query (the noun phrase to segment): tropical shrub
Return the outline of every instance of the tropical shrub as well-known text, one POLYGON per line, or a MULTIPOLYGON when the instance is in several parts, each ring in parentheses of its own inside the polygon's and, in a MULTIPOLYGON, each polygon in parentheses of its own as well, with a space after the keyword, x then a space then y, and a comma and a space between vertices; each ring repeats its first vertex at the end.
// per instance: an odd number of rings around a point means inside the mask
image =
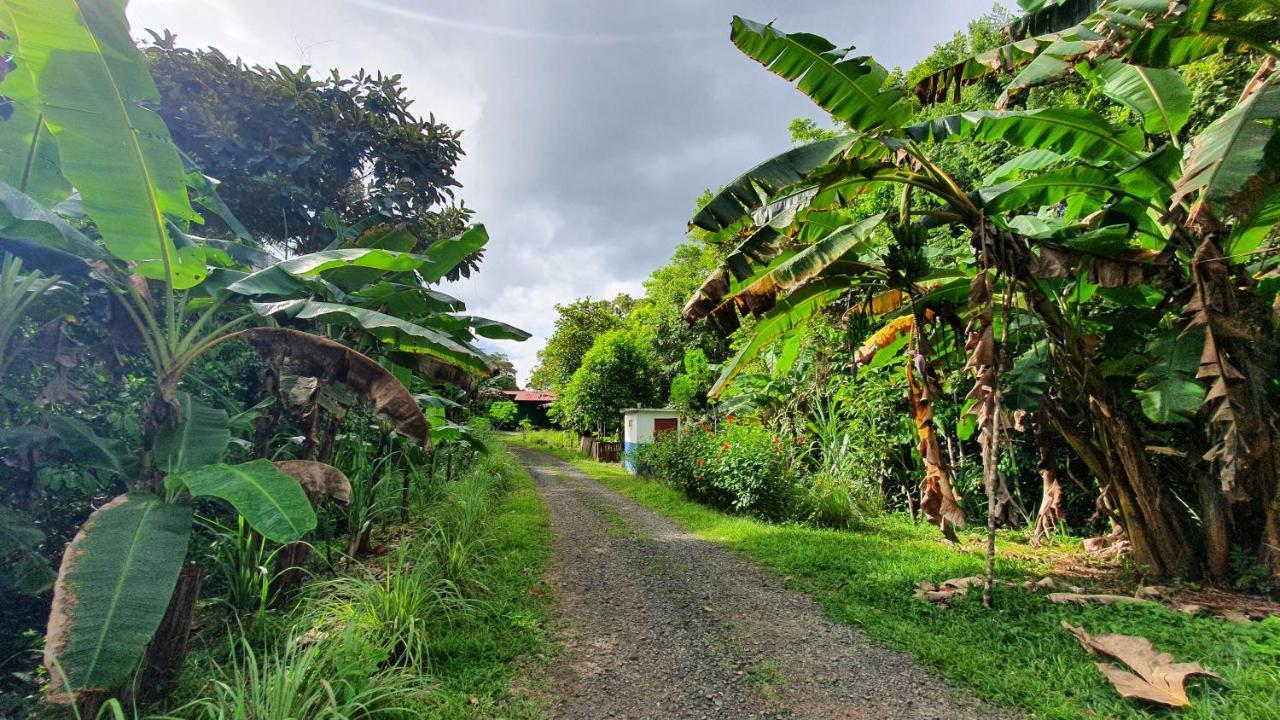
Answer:
POLYGON ((736 423, 731 421, 718 431, 707 425, 699 425, 660 435, 652 445, 642 448, 639 463, 651 468, 658 479, 682 490, 691 498, 715 507, 741 513, 776 519, 786 517, 791 508, 795 482, 787 448, 779 438, 756 424, 736 423))
POLYGON ((493 402, 489 408, 487 415, 495 427, 502 428, 507 428, 513 425, 517 416, 518 409, 514 402, 506 400, 493 402))

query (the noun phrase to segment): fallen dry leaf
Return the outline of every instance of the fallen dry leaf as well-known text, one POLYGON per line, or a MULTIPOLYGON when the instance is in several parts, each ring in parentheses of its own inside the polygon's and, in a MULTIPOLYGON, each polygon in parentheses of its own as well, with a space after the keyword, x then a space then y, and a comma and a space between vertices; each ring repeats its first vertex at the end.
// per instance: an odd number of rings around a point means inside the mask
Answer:
POLYGON ((1076 604, 1080 605, 1101 604, 1147 604, 1153 601, 1123 595, 1101 594, 1059 593, 1051 593, 1045 596, 1050 602, 1058 604, 1076 604))
POLYGON ((1143 700, 1172 707, 1185 707, 1191 704, 1184 687, 1187 677, 1194 675, 1220 677, 1197 663, 1175 663, 1171 655, 1157 651, 1149 640, 1141 637, 1112 634, 1089 635, 1086 631, 1062 621, 1062 627, 1077 637, 1088 652, 1119 661, 1130 668, 1133 673, 1109 663, 1097 663, 1097 667, 1123 697, 1143 700))

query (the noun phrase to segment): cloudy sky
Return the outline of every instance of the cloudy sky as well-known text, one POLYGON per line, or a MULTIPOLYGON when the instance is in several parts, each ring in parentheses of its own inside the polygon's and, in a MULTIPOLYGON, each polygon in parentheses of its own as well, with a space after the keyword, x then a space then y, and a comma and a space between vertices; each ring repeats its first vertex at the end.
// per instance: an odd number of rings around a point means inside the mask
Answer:
POLYGON ((641 280, 666 260, 681 237, 700 191, 726 182, 757 161, 789 146, 787 125, 794 116, 822 117, 803 95, 738 52, 727 39, 732 14, 775 23, 781 30, 816 32, 889 65, 909 66, 967 22, 991 8, 993 0, 787 0, 783 2, 703 0, 469 0, 131 0, 129 12, 134 31, 171 29, 185 46, 213 46, 254 63, 308 64, 317 68, 370 69, 402 74, 417 109, 462 130, 466 157, 459 168, 463 196, 492 238, 482 272, 448 290, 467 301, 471 312, 511 322, 535 334, 527 343, 500 343, 526 380, 554 320, 554 305, 587 295, 602 299, 623 291, 639 295, 641 280))

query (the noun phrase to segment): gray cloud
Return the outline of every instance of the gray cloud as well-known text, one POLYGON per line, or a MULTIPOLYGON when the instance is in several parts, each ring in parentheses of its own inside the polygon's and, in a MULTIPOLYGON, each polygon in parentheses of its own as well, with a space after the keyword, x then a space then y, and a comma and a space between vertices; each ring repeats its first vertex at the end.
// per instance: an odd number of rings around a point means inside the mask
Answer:
POLYGON ((171 28, 185 45, 215 46, 252 62, 377 69, 402 74, 418 109, 463 130, 467 156, 460 168, 464 197, 493 238, 482 272, 450 289, 467 301, 472 311, 524 326, 536 336, 526 343, 494 343, 494 348, 510 354, 525 379, 553 323, 553 304, 582 296, 607 297, 622 291, 638 293, 643 277, 669 257, 702 190, 732 178, 754 162, 788 146, 786 127, 792 117, 822 117, 806 98, 738 52, 727 39, 731 14, 777 23, 782 30, 818 32, 840 45, 852 44, 889 66, 908 66, 991 6, 991 0, 923 0, 832 2, 683 2, 660 0, 638 2, 492 0, 487 2, 388 0, 132 0, 129 11, 135 30, 171 28))

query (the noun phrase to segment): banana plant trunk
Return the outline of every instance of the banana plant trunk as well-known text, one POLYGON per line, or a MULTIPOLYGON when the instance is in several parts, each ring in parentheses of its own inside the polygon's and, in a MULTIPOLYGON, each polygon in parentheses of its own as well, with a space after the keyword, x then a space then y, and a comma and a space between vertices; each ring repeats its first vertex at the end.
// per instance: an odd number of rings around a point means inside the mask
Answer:
POLYGON ((1197 577, 1202 570, 1194 555, 1195 542, 1187 520, 1148 457, 1143 440, 1125 405, 1117 400, 1097 365, 1062 314, 1058 305, 1050 299, 1031 272, 1030 249, 1025 238, 997 228, 983 216, 973 227, 975 247, 986 249, 999 271, 1017 282, 1031 310, 1039 317, 1055 350, 1053 357, 1062 366, 1063 376, 1074 379, 1087 400, 1088 413, 1101 449, 1100 480, 1113 491, 1138 564, 1154 577, 1197 577))
POLYGON ((136 686, 136 696, 139 701, 145 702, 160 698, 178 676, 187 656, 191 626, 204 576, 203 568, 191 564, 181 571, 168 607, 155 634, 147 647, 144 663, 138 675, 136 686))

